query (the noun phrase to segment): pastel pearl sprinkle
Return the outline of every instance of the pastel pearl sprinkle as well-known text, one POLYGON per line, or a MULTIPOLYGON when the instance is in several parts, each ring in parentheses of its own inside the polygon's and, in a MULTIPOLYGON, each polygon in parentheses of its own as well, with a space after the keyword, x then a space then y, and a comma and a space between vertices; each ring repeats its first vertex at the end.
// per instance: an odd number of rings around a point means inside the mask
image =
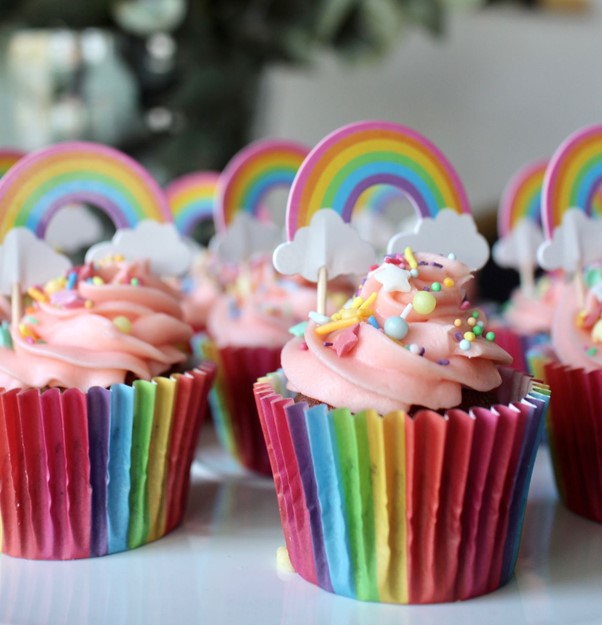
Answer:
POLYGON ((125 334, 130 334, 132 325, 131 322, 127 317, 123 316, 118 316, 113 319, 114 325, 117 329, 125 334))
POLYGON ((496 336, 494 332, 490 331, 488 332, 487 332, 485 336, 486 340, 490 341, 494 341, 496 336))
POLYGON ((402 318, 398 316, 391 316, 386 319, 384 325, 384 330, 385 334, 391 338, 396 340, 400 340, 404 338, 408 333, 409 328, 407 322, 402 318))
POLYGON ((436 305, 436 298, 429 292, 424 291, 420 291, 415 294, 412 304, 415 311, 419 314, 423 315, 427 315, 431 313, 435 309, 436 305))
POLYGON ((467 351, 470 350, 471 346, 471 342, 469 340, 465 339, 464 338, 461 342, 460 340, 459 346, 463 351, 467 351))

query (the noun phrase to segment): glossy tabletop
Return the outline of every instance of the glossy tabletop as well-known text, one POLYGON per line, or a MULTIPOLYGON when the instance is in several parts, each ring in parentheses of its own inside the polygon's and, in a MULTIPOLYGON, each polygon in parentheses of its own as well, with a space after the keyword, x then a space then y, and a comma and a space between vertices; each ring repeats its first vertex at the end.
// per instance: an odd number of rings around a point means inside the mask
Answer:
POLYGON ((599 625, 602 621, 602 526, 585 520, 564 509, 556 498, 547 449, 540 450, 531 487, 520 554, 515 578, 505 587, 489 595, 465 602, 424 606, 400 606, 364 603, 328 594, 292 573, 277 570, 276 550, 284 544, 272 481, 243 473, 217 446, 209 428, 204 431, 194 465, 191 496, 183 526, 165 538, 133 551, 90 560, 63 562, 35 562, 0 556, 0 624, 18 625, 107 623, 113 625, 245 624, 258 623, 265 625, 359 624, 363 623, 437 625, 484 623, 491 625, 599 625))

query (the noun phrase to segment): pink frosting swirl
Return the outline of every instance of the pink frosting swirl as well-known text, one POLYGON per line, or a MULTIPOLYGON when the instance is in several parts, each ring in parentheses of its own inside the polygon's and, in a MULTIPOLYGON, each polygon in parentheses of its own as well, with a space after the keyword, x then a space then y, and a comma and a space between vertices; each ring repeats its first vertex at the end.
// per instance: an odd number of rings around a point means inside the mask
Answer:
MULTIPOLYGON (((333 406, 350 408, 354 412, 371 408, 382 414, 395 410, 407 410, 416 405, 437 409, 455 407, 461 402, 462 387, 468 387, 478 391, 488 391, 499 385, 501 378, 496 365, 510 363, 511 357, 493 342, 478 335, 486 334, 483 314, 471 308, 465 297, 465 287, 471 276, 466 266, 457 261, 433 254, 416 254, 418 277, 409 277, 407 289, 398 288, 383 277, 383 265, 368 275, 360 294, 365 307, 355 325, 320 334, 320 327, 310 321, 303 337, 294 339, 283 348, 282 365, 288 379, 290 389, 333 406), (401 339, 390 338, 382 329, 388 317, 399 317, 405 310, 408 327, 407 335, 401 339), (417 294, 427 288, 437 304, 432 312, 421 314, 414 309, 406 310, 417 294)), ((396 259, 399 269, 410 269, 403 258, 396 259)), ((353 314, 342 310, 342 318, 354 320, 353 314)))
POLYGON ((531 335, 543 332, 550 333, 556 307, 559 302, 559 297, 561 290, 561 278, 546 275, 538 281, 535 293, 531 296, 526 294, 520 289, 515 290, 512 295, 507 309, 504 315, 505 320, 509 327, 521 335, 531 335))
MULTIPOLYGON (((316 308, 316 287, 297 279, 282 276, 276 273, 268 260, 254 265, 248 275, 241 275, 225 295, 219 296, 208 314, 207 325, 208 333, 219 347, 282 347, 290 338, 289 328, 306 319, 309 312, 316 308)), ((339 300, 344 300, 349 293, 345 293, 339 300)))
POLYGON ((602 281, 587 293, 584 307, 580 308, 575 284, 571 282, 561 285, 556 311, 553 322, 551 337, 554 350, 561 363, 577 368, 582 368, 589 372, 602 368, 602 281))
POLYGON ((116 263, 97 267, 85 266, 75 270, 73 278, 59 279, 47 284, 44 289, 34 291, 35 301, 12 334, 13 348, 0 347, 0 387, 9 388, 58 386, 85 389, 95 385, 107 387, 114 383, 124 382, 129 374, 147 380, 186 360, 186 347, 192 333, 189 325, 184 322, 178 293, 149 273, 147 263, 116 263))

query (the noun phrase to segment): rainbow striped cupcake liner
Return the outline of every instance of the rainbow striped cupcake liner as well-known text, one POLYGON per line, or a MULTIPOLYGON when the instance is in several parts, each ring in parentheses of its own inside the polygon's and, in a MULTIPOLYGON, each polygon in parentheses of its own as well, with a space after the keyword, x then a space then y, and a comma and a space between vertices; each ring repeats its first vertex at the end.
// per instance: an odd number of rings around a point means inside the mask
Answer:
POLYGON ((373 409, 353 415, 346 409, 330 410, 323 404, 310 407, 287 396, 282 370, 256 382, 255 396, 273 470, 282 525, 291 563, 300 576, 328 591, 361 600, 413 604, 457 601, 490 592, 509 581, 516 563, 527 493, 549 398, 549 388, 516 371, 505 368, 498 396, 499 403, 489 409, 475 408, 468 413, 455 408, 442 415, 426 409, 411 417, 399 411, 380 417, 373 409))
POLYGON ((602 370, 587 372, 583 369, 573 368, 549 360, 544 365, 545 377, 553 391, 551 407, 547 420, 547 430, 556 484, 562 501, 567 508, 584 517, 602 524, 602 370))
POLYGON ((84 393, 76 389, 18 390, 0 393, 0 544, 2 553, 21 558, 59 560, 95 557, 132 549, 157 539, 174 529, 182 519, 188 494, 190 469, 199 432, 206 410, 208 392, 215 372, 214 364, 202 363, 198 368, 186 373, 146 381, 138 380, 131 385, 117 384, 108 389, 96 387, 84 393))
POLYGON ((219 348, 206 336, 197 339, 194 351, 204 359, 217 363, 217 372, 215 382, 209 396, 210 407, 217 436, 222 447, 243 467, 259 474, 271 476, 270 462, 257 412, 253 391, 253 387, 256 380, 279 367, 282 348, 246 347, 227 347, 219 348))

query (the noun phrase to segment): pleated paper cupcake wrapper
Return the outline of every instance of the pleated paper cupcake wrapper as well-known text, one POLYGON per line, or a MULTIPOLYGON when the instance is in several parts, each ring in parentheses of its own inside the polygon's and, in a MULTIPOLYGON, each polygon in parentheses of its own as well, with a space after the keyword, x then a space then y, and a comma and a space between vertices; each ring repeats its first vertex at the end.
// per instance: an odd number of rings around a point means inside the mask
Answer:
POLYGON ((197 348, 202 357, 217 364, 217 372, 216 379, 209 398, 214 425, 221 445, 244 467, 259 474, 271 476, 270 463, 258 415, 253 392, 253 386, 257 379, 280 367, 281 348, 245 347, 232 347, 218 348, 206 335, 197 348))
POLYGON ((131 386, 119 384, 107 389, 96 387, 84 393, 76 389, 39 391, 35 389, 0 392, 0 541, 2 553, 21 558, 58 560, 94 557, 132 549, 161 537, 176 527, 182 519, 188 494, 190 468, 215 368, 212 363, 202 363, 198 368, 184 374, 154 378, 152 382, 139 380, 131 386))
POLYGON ((503 327, 494 327, 496 337, 495 340, 496 344, 509 353, 513 359, 512 367, 517 370, 538 377, 536 372, 531 367, 531 363, 527 355, 529 351, 535 347, 549 342, 549 335, 542 333, 531 335, 522 335, 509 328, 503 327))
POLYGON ((545 366, 545 375, 548 383, 553 390, 550 414, 547 421, 548 436, 557 487, 563 503, 574 512, 591 520, 602 523, 602 370, 587 372, 582 369, 575 369, 553 362, 548 362, 545 366))
POLYGON ((323 404, 308 408, 307 403, 294 403, 284 390, 286 382, 281 370, 256 383, 255 395, 271 461, 286 544, 293 567, 303 578, 329 591, 361 600, 413 604, 456 601, 487 593, 506 583, 514 572, 529 484, 548 400, 548 388, 511 369, 505 369, 498 404, 489 409, 475 408, 469 413, 454 408, 443 415, 424 409, 412 418, 399 411, 381 417, 372 409, 353 415, 346 409, 330 410, 323 404))

